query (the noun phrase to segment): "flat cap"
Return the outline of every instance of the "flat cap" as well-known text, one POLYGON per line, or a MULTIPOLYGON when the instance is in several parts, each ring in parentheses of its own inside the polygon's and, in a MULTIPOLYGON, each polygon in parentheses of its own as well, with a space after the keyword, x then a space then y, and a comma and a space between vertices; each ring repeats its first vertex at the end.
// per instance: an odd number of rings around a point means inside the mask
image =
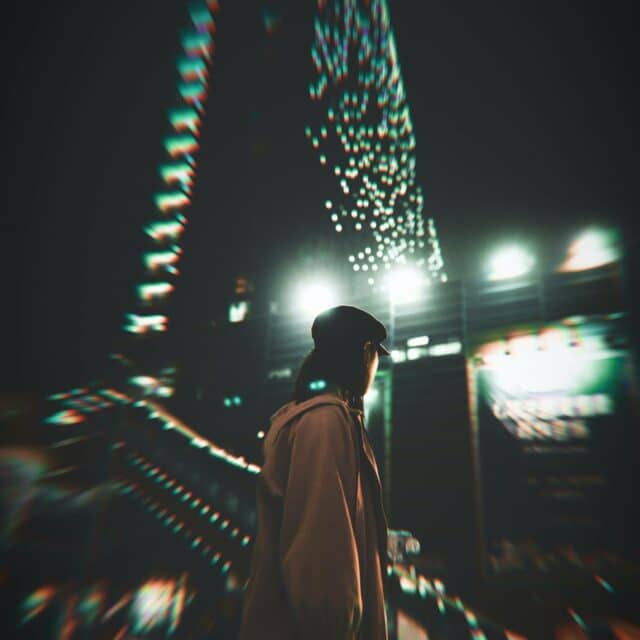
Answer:
POLYGON ((320 350, 341 348, 370 341, 377 345, 378 353, 382 355, 390 355, 389 351, 381 342, 387 338, 387 332, 383 324, 372 315, 365 311, 356 307, 343 305, 331 308, 319 314, 314 320, 311 331, 316 349, 320 350))

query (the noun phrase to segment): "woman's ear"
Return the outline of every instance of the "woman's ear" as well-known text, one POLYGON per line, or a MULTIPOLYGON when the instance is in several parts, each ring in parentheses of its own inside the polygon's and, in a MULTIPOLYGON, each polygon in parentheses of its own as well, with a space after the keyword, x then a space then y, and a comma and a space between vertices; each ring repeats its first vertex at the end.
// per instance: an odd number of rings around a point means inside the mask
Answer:
POLYGON ((375 349, 373 344, 372 341, 366 341, 363 346, 364 356, 365 356, 365 360, 368 364, 373 358, 375 349))

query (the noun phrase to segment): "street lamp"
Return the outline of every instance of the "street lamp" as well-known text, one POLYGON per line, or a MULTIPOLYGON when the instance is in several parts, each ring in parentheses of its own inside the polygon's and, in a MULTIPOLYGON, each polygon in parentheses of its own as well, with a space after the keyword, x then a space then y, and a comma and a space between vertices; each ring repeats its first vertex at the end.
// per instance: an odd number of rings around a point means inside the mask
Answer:
POLYGON ((393 269, 384 279, 384 287, 387 291, 393 304, 403 304, 417 301, 424 292, 424 289, 428 282, 424 276, 415 268, 406 266, 393 269))
POLYGON ((620 258, 617 245, 615 232, 593 229, 584 232, 571 243, 567 252, 567 258, 561 266, 559 271, 579 271, 598 267, 615 261, 620 258))
POLYGON ((525 274, 530 271, 534 263, 534 258, 523 249, 517 246, 509 246, 501 249, 492 256, 489 263, 488 276, 490 280, 503 280, 518 277, 525 274))
POLYGON ((301 282, 297 287, 294 294, 294 304, 297 310, 307 318, 315 316, 325 310, 337 304, 337 294, 335 288, 325 281, 301 282))

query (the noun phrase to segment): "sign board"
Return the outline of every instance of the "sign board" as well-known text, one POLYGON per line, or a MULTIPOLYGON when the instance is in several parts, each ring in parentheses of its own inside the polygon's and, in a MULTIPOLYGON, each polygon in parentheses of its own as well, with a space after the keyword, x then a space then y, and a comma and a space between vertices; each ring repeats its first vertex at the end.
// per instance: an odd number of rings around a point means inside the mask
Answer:
POLYGON ((634 404, 631 358, 623 342, 606 319, 583 319, 579 322, 558 323, 535 332, 514 332, 507 337, 478 344, 469 362, 482 560, 486 577, 607 572, 637 568, 639 556, 638 532, 633 530, 638 509, 632 493, 637 480, 638 436, 637 408, 634 404))

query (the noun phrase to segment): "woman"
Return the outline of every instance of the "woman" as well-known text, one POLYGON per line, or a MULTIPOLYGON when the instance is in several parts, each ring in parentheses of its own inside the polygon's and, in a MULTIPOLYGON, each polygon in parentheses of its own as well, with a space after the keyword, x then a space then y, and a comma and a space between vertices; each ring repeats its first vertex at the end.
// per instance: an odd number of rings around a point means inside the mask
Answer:
POLYGON ((387 527, 377 466, 363 426, 363 398, 374 380, 379 356, 390 354, 381 343, 386 337, 385 327, 371 315, 355 307, 339 306, 318 315, 311 328, 315 347, 305 360, 297 377, 293 401, 281 408, 271 419, 271 425, 264 442, 264 463, 257 487, 258 527, 249 579, 246 586, 240 640, 387 640, 387 627, 383 586, 387 557, 387 527))

